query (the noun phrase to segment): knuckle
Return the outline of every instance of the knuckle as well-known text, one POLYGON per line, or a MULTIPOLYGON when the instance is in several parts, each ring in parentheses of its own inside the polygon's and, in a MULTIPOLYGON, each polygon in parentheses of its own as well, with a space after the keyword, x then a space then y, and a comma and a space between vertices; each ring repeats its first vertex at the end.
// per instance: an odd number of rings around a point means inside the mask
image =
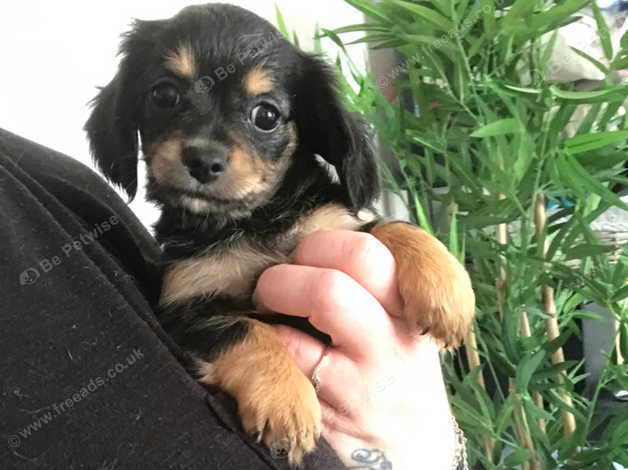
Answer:
POLYGON ((359 236, 347 243, 344 260, 345 264, 352 272, 360 269, 369 264, 378 264, 383 257, 390 256, 385 246, 372 235, 367 233, 358 233, 359 236))
POLYGON ((346 291, 347 277, 344 273, 336 270, 323 270, 316 281, 312 286, 311 297, 311 306, 318 312, 327 312, 336 310, 342 303, 342 297, 343 291, 346 291))

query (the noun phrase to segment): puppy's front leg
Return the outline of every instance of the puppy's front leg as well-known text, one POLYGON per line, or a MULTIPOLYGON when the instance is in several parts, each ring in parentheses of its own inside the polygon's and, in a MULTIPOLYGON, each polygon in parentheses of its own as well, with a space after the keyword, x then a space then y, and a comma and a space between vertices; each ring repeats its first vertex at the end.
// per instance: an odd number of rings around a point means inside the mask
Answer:
POLYGON ((274 452, 287 453, 290 463, 298 465, 304 455, 314 449, 317 440, 320 434, 321 408, 312 384, 297 367, 288 351, 270 326, 252 319, 243 319, 246 329, 243 339, 225 348, 216 359, 203 364, 200 370, 201 382, 217 386, 228 393, 237 401, 240 415, 244 429, 252 435, 257 435, 274 452))
POLYGON ((412 327, 417 327, 421 333, 428 333, 443 347, 447 348, 459 345, 468 331, 475 309, 475 298, 467 272, 464 268, 439 240, 417 227, 403 222, 393 222, 376 226, 371 233, 389 249, 395 258, 399 291, 404 303, 404 315, 412 327))

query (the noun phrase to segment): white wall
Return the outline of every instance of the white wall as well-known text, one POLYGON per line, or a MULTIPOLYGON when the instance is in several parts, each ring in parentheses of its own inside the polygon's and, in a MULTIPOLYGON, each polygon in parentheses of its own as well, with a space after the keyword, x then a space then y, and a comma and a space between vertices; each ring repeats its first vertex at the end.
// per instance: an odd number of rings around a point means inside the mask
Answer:
MULTIPOLYGON (((114 76, 117 66, 116 55, 120 33, 126 31, 132 18, 149 19, 168 18, 187 5, 197 3, 183 0, 83 1, 6 1, 1 8, 0 29, 0 127, 62 152, 92 166, 87 143, 82 127, 88 116, 87 102, 96 94, 96 86, 106 84, 114 76)), ((249 9, 275 23, 275 2, 279 6, 288 27, 297 31, 303 48, 311 48, 315 24, 331 29, 345 25, 363 22, 361 14, 342 0, 239 0, 230 2, 249 9)), ((131 207, 148 226, 157 219, 156 210, 144 201, 143 187, 131 207)), ((354 61, 363 65, 365 52, 362 47, 353 47, 354 61)), ((324 43, 331 57, 335 59, 336 51, 329 40, 324 43)))

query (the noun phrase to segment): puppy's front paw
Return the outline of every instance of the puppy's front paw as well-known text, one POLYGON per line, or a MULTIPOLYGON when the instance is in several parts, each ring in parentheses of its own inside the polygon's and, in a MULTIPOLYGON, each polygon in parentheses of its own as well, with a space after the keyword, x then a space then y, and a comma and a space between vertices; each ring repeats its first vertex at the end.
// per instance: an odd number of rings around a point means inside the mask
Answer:
POLYGON ((428 333, 443 347, 447 348, 459 345, 463 340, 470 326, 475 308, 475 298, 469 277, 465 269, 439 240, 417 227, 406 223, 397 222, 376 226, 371 233, 389 249, 395 258, 399 291, 404 303, 404 314, 407 320, 422 333, 428 333))
POLYGON ((237 401, 239 412, 244 430, 266 444, 276 458, 287 456, 291 464, 298 465, 305 454, 313 450, 320 435, 321 415, 321 408, 312 384, 298 368, 286 349, 270 326, 250 319, 248 330, 244 339, 223 352, 218 359, 201 367, 201 382, 218 386, 232 396, 237 401))
POLYGON ((238 401, 243 427, 250 435, 255 435, 269 447, 273 456, 279 457, 287 456, 291 464, 299 464, 305 454, 313 450, 320 435, 321 408, 311 383, 298 369, 288 377, 282 377, 280 382, 272 383, 269 376, 261 380, 250 382, 250 386, 242 394, 238 401), (259 382, 255 386, 252 382, 259 382))

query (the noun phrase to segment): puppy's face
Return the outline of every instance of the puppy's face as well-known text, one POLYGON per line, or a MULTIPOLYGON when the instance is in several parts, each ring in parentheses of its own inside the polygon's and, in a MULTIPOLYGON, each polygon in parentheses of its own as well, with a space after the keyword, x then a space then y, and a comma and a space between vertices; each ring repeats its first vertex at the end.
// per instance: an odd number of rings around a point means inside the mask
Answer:
POLYGON ((86 126, 96 161, 105 175, 134 195, 137 183, 138 133, 148 170, 148 197, 165 205, 201 214, 221 215, 231 218, 245 217, 270 200, 281 185, 286 172, 298 162, 296 156, 319 154, 337 168, 351 204, 364 205, 372 196, 358 193, 376 189, 375 167, 361 128, 342 108, 337 98, 331 73, 320 61, 295 49, 268 23, 250 12, 229 5, 212 4, 186 8, 171 20, 138 22, 124 39, 121 49, 123 56, 117 77, 97 96, 95 108, 86 126), (360 179, 349 188, 352 173, 360 179))
MULTIPOLYGON (((295 123, 292 117, 289 91, 281 74, 270 65, 261 65, 252 60, 253 52, 243 46, 237 54, 221 57, 203 54, 207 49, 184 40, 171 48, 164 54, 160 63, 154 64, 155 74, 147 83, 138 122, 149 175, 149 195, 170 205, 179 205, 196 213, 223 212, 235 216, 246 214, 270 198, 280 183, 297 146, 297 135, 295 123)), ((276 41, 280 39, 269 35, 267 41, 276 41)), ((252 40, 261 40, 253 35, 252 40)))

